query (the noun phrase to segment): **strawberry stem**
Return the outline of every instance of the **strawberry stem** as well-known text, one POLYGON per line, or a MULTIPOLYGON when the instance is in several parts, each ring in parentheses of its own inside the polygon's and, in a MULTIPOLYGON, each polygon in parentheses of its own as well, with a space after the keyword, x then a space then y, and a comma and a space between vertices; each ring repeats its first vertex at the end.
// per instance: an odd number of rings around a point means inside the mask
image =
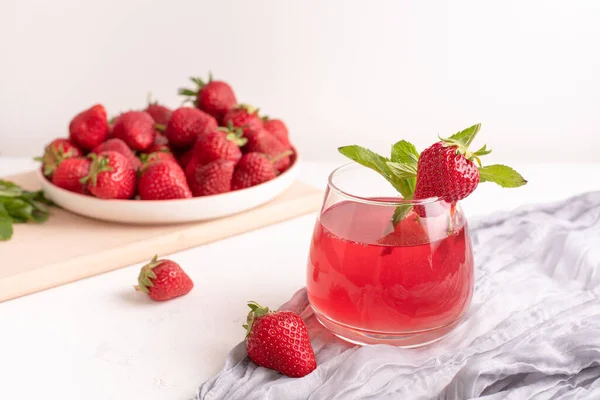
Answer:
POLYGON ((143 266, 138 277, 138 285, 134 286, 135 290, 146 293, 149 293, 149 288, 154 286, 152 280, 156 278, 156 274, 153 272, 153 268, 157 267, 159 265, 164 261, 158 259, 157 255, 154 256, 149 263, 143 266))
POLYGON ((113 170, 113 167, 109 165, 109 158, 104 156, 97 157, 95 153, 90 153, 89 158, 93 160, 90 166, 90 171, 88 175, 80 179, 79 181, 84 184, 91 180, 92 186, 96 186, 97 182, 97 175, 102 172, 108 172, 113 170))
POLYGON ((249 337, 253 325, 256 320, 270 313, 269 307, 263 307, 254 301, 248 302, 248 306, 251 310, 247 316, 247 324, 242 325, 247 331, 246 337, 249 337))
POLYGON ((281 153, 274 157, 269 159, 271 163, 275 163, 279 160, 285 157, 293 155, 293 151, 289 150, 286 151, 281 153))

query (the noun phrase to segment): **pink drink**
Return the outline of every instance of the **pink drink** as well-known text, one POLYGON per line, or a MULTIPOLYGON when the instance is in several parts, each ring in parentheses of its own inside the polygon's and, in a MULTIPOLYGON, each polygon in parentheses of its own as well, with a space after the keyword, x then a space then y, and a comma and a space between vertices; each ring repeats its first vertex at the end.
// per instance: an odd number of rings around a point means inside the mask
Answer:
POLYGON ((318 316, 334 325, 360 332, 392 335, 419 333, 441 329, 458 321, 469 305, 473 288, 473 258, 466 223, 461 212, 447 211, 436 217, 420 218, 412 211, 394 230, 391 220, 395 207, 377 205, 364 202, 342 201, 323 211, 315 227, 308 262, 307 285, 309 299, 318 316))

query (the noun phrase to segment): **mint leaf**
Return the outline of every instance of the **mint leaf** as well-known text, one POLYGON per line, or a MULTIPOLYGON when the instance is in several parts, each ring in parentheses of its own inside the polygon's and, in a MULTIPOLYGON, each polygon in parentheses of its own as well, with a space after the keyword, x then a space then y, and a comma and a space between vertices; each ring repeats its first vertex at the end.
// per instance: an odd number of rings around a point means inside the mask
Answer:
POLYGON ((447 139, 442 139, 448 143, 464 146, 466 149, 470 145, 475 138, 481 127, 481 124, 476 124, 457 133, 453 135, 447 139))
POLYGON ((388 167, 393 173, 406 179, 412 178, 416 177, 417 171, 417 165, 405 164, 394 162, 387 161, 386 163, 388 167))
POLYGON ((0 240, 4 241, 8 240, 12 237, 13 233, 13 227, 12 220, 6 209, 2 203, 0 203, 0 240))
POLYGON ((23 192, 23 190, 17 185, 11 182, 4 180, 0 179, 0 196, 5 197, 16 197, 20 196, 23 192))
POLYGON ((391 161, 403 164, 414 165, 416 171, 417 163, 418 165, 419 154, 415 146, 407 141, 401 140, 393 145, 391 155, 391 161))
POLYGON ((49 208, 47 207, 53 203, 43 195, 43 191, 39 191, 33 192, 25 190, 13 183, 5 180, 0 180, 0 240, 9 240, 13 234, 13 223, 19 223, 34 222, 41 223, 48 219, 49 208))
POLYGON ((392 184, 397 191, 401 193, 404 197, 411 196, 414 190, 414 185, 408 180, 394 174, 387 165, 388 159, 368 149, 355 145, 339 147, 338 151, 345 156, 356 162, 377 172, 383 176, 386 180, 392 184))
POLYGON ((497 164, 495 165, 491 165, 479 168, 480 178, 480 182, 493 182, 505 188, 516 188, 525 185, 527 182, 519 173, 510 167, 503 165, 497 164))
POLYGON ((408 204, 404 205, 397 206, 394 212, 392 219, 393 226, 396 227, 398 223, 400 223, 408 214, 412 209, 414 205, 408 204))

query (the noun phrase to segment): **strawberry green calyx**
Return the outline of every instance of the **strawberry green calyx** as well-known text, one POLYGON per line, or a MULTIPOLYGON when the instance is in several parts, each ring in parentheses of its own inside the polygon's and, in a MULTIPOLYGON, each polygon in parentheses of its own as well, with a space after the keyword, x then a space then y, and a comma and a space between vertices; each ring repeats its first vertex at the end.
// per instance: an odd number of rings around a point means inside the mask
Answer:
POLYGON ((52 175, 54 171, 63 160, 76 155, 76 152, 72 149, 65 152, 64 147, 61 142, 56 148, 54 145, 48 145, 46 149, 43 156, 34 158, 35 161, 42 162, 43 166, 43 174, 48 177, 52 175))
POLYGON ((287 150, 273 157, 271 157, 267 155, 265 155, 269 160, 270 162, 274 164, 275 163, 282 158, 290 156, 294 154, 293 151, 289 150, 287 150))
POLYGON ((90 171, 88 175, 80 179, 80 182, 84 184, 91 180, 92 185, 95 186, 97 182, 97 175, 102 172, 108 172, 113 170, 113 167, 109 165, 109 158, 104 156, 98 156, 94 153, 90 153, 89 157, 92 161, 90 167, 90 171))
POLYGON ((138 285, 134 286, 135 290, 145 293, 149 293, 149 288, 154 286, 152 279, 156 279, 156 275, 152 269, 158 266, 164 261, 158 259, 156 254, 149 263, 143 266, 138 277, 138 285))
POLYGON ((163 133, 165 132, 166 128, 167 127, 163 124, 157 124, 159 123, 155 124, 155 129, 160 132, 163 133))
POLYGON ((440 138, 445 147, 456 146, 457 148, 456 153, 462 155, 470 161, 476 161, 479 166, 482 166, 480 157, 491 153, 491 149, 487 149, 486 145, 474 152, 470 151, 469 147, 475 138, 481 127, 480 123, 459 132, 448 138, 440 138))
POLYGON ((258 113, 260 109, 251 105, 243 103, 236 105, 235 109, 240 109, 244 110, 249 114, 258 114, 258 113))
POLYGON ((197 86, 193 89, 185 88, 181 88, 178 90, 178 94, 186 97, 183 102, 195 102, 199 92, 209 83, 213 80, 212 74, 213 73, 209 72, 209 79, 206 83, 202 78, 196 77, 192 77, 188 78, 197 86))
POLYGON ((244 146, 247 143, 248 139, 243 136, 243 128, 239 127, 234 127, 231 121, 228 121, 227 127, 220 127, 216 130, 226 133, 226 139, 235 143, 240 147, 244 146))
POLYGON ((213 80, 212 72, 209 71, 209 78, 207 83, 202 78, 196 77, 190 77, 189 79, 196 85, 195 89, 184 88, 180 88, 178 92, 179 94, 187 97, 185 101, 195 101, 198 94, 207 84, 212 82, 213 80))
POLYGON ((247 323, 241 326, 247 331, 246 338, 250 335, 254 321, 259 318, 264 316, 270 313, 269 307, 263 307, 254 301, 248 302, 248 306, 251 310, 247 316, 247 323))

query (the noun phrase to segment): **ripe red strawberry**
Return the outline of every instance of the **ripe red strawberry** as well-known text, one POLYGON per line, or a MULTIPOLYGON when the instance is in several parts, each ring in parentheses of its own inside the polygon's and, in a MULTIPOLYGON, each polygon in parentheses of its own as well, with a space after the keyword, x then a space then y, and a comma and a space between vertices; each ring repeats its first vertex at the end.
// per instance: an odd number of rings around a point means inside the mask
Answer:
MULTIPOLYGON (((290 149, 290 148, 282 143, 265 129, 259 129, 255 130, 246 131, 245 136, 248 140, 243 149, 247 153, 254 152, 263 153, 269 157, 274 158, 290 149)), ((282 172, 288 169, 291 164, 291 157, 287 155, 278 158, 274 165, 277 171, 282 172)))
POLYGON ((85 150, 90 150, 97 146, 101 143, 105 141, 108 135, 108 128, 107 114, 105 108, 101 105, 94 105, 94 106, 77 114, 70 122, 69 127, 70 139, 72 143, 85 150))
POLYGON ((235 169, 232 179, 232 190, 237 190, 246 188, 257 185, 275 178, 276 176, 276 171, 271 161, 264 155, 260 153, 246 153, 240 160, 235 169))
POLYGON ((45 148, 43 156, 35 159, 42 162, 43 172, 45 176, 50 177, 59 164, 64 160, 68 158, 81 156, 83 155, 82 151, 67 139, 60 138, 54 140, 49 144, 45 148))
POLYGON ((433 145, 422 152, 418 162, 417 179, 414 198, 419 199, 423 199, 431 197, 437 197, 442 199, 448 203, 453 203, 466 197, 475 190, 479 182, 479 172, 477 166, 462 154, 457 153, 457 146, 452 145, 446 146, 444 142, 438 142, 433 145))
POLYGON ((82 194, 88 194, 87 185, 81 181, 84 178, 89 175, 91 162, 88 158, 82 157, 72 157, 62 161, 54 171, 52 178, 52 183, 57 186, 70 191, 82 194))
POLYGON ((245 104, 240 104, 225 114, 222 120, 222 126, 229 126, 230 124, 234 127, 242 128, 245 134, 247 131, 262 128, 263 123, 258 113, 258 109, 245 104))
POLYGON ((397 223, 392 232, 384 236, 377 240, 377 243, 392 246, 414 246, 432 242, 431 241, 426 225, 425 219, 420 219, 415 212, 410 212, 402 220, 397 223))
POLYGON ((279 119, 270 119, 267 117, 263 117, 263 125, 264 129, 271 133, 275 137, 283 144, 285 145, 287 149, 291 149, 291 144, 289 138, 289 133, 287 128, 283 121, 279 119))
POLYGON ((152 117, 147 113, 143 111, 130 111, 120 115, 116 121, 113 130, 114 137, 121 139, 134 151, 143 151, 148 149, 154 144, 155 136, 155 123, 152 117))
POLYGON ((211 115, 218 121, 222 120, 226 113, 228 113, 237 103, 235 95, 230 85, 222 81, 213 81, 212 74, 209 74, 209 80, 207 84, 201 78, 190 78, 197 86, 196 90, 186 89, 180 89, 179 93, 183 95, 195 98, 195 103, 198 108, 211 115))
POLYGON ((224 159, 236 163, 242 158, 242 153, 240 149, 246 142, 246 138, 241 137, 242 133, 240 129, 230 130, 224 128, 220 128, 197 138, 192 151, 192 154, 187 166, 193 165, 194 170, 199 165, 204 165, 210 162, 220 159, 224 159))
POLYGON ((183 107, 174 111, 168 124, 165 133, 170 144, 176 149, 185 150, 191 147, 194 143, 197 137, 214 130, 218 127, 217 121, 213 117, 206 113, 195 108, 183 107))
POLYGON ((141 160, 142 164, 146 165, 150 163, 161 161, 174 162, 172 163, 179 164, 178 161, 173 154, 168 150, 159 150, 148 153, 141 154, 141 160))
POLYGON ((178 264, 170 260, 161 260, 155 255, 152 260, 141 269, 138 279, 138 284, 134 288, 138 291, 148 294, 151 299, 155 301, 164 301, 185 295, 193 289, 193 283, 191 279, 178 264))
POLYGON ((192 194, 186 180, 185 173, 177 163, 166 161, 156 161, 148 164, 142 169, 138 184, 138 191, 139 195, 142 200, 162 200, 192 198, 192 194))
POLYGON ((81 181, 87 183, 88 189, 94 196, 104 199, 129 199, 133 197, 135 193, 136 181, 136 171, 132 166, 126 156, 114 151, 105 151, 97 155, 92 152, 92 162, 90 168, 90 173, 81 181))
POLYGON ((156 124, 166 126, 170 119, 173 111, 169 108, 165 106, 161 105, 156 102, 149 102, 148 106, 144 111, 152 117, 156 124))
MULTIPOLYGON (((186 169, 186 174, 191 191, 194 197, 225 193, 231 191, 231 183, 235 167, 235 163, 229 160, 219 159, 204 165, 195 164, 195 168, 190 168, 186 169)), ((193 164, 189 163, 188 167, 193 164)))
POLYGON ((137 169, 141 166, 141 162, 123 140, 116 138, 112 138, 101 144, 92 150, 92 153, 99 154, 106 151, 114 151, 119 153, 123 155, 128 159, 131 164, 133 168, 137 169))
POLYGON ((289 377, 303 377, 316 369, 316 360, 305 323, 299 315, 290 311, 280 311, 272 312, 268 308, 264 308, 254 302, 247 303, 251 310, 247 318, 247 325, 243 326, 247 330, 246 343, 247 354, 253 362, 260 366, 275 370, 289 377))

